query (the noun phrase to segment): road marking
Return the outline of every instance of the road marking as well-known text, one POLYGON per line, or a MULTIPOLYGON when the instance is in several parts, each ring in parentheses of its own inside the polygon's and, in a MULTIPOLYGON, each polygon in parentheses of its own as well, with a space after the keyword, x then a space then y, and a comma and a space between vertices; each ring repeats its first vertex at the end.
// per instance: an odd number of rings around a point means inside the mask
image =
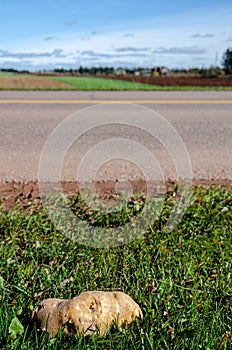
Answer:
POLYGON ((14 100, 10 99, 8 100, 0 100, 0 104, 88 104, 92 105, 97 104, 105 104, 109 103, 116 104, 122 103, 129 104, 232 104, 232 100, 22 100, 14 100))

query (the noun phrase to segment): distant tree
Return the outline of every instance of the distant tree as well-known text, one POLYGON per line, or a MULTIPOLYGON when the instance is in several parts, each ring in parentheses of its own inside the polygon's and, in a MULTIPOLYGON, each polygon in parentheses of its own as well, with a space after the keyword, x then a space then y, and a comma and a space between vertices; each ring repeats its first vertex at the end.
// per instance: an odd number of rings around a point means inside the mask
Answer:
POLYGON ((97 72, 97 67, 91 67, 89 71, 89 72, 91 75, 95 75, 97 72))
POLYGON ((232 49, 230 49, 228 48, 223 55, 222 64, 224 68, 226 73, 228 74, 232 73, 232 49))
POLYGON ((114 70, 114 68, 112 67, 107 67, 106 70, 106 74, 113 74, 114 70))

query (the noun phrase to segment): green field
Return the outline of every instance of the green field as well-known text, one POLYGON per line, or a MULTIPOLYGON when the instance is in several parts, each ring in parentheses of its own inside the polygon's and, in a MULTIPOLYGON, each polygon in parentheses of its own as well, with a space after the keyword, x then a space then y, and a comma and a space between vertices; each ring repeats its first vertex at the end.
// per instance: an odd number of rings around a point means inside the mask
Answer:
MULTIPOLYGON (((42 209, 34 210, 33 203, 28 203, 28 210, 16 210, 6 213, 0 211, 0 340, 0 349, 35 349, 46 350, 50 349, 71 350, 98 349, 102 350, 109 349, 123 350, 128 349, 159 350, 231 349, 232 305, 232 284, 231 280, 232 262, 232 192, 218 187, 208 189, 200 188, 194 189, 192 201, 179 225, 171 232, 165 232, 164 227, 176 197, 173 191, 168 192, 162 214, 142 239, 121 247, 108 249, 92 248, 80 245, 66 238, 55 229, 42 209), (101 338, 97 336, 86 338, 74 336, 66 337, 61 334, 50 341, 48 334, 41 335, 28 322, 31 311, 38 302, 49 297, 70 298, 85 290, 121 290, 131 295, 142 308, 145 319, 135 322, 121 333, 116 327, 112 328, 109 334, 101 338), (65 288, 61 282, 69 278, 70 282, 65 288)), ((120 224, 126 220, 126 213, 109 218, 100 213, 91 218, 98 225, 120 224)), ((76 195, 69 204, 77 215, 84 216, 86 207, 76 195)), ((136 202, 142 204, 140 196, 136 202)))
POLYGON ((232 90, 232 87, 207 87, 175 86, 171 87, 167 86, 162 86, 132 82, 125 81, 113 79, 93 77, 71 77, 68 76, 64 77, 49 77, 52 79, 65 83, 72 85, 75 89, 80 90, 120 90, 118 91, 129 90, 133 91, 140 90, 150 91, 155 90, 162 90, 166 91, 171 90, 181 90, 185 91, 190 90, 190 91, 195 90, 232 90))
POLYGON ((52 79, 69 84, 75 87, 76 89, 81 90, 157 90, 158 86, 154 85, 144 84, 132 82, 123 81, 119 80, 105 78, 91 77, 52 77, 52 79))
POLYGON ((15 76, 16 74, 15 73, 7 72, 0 72, 0 77, 3 76, 3 77, 6 76, 15 76))

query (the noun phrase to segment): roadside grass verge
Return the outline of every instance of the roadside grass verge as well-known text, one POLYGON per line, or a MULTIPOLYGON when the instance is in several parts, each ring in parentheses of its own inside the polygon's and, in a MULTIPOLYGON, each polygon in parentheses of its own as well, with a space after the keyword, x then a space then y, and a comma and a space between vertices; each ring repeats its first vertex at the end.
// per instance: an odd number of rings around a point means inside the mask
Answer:
MULTIPOLYGON (((166 232, 164 227, 175 200, 175 192, 170 191, 167 196, 163 210, 158 220, 142 238, 124 246, 108 249, 98 249, 80 245, 66 238, 54 228, 42 208, 36 211, 28 206, 27 211, 16 210, 6 213, 0 211, 0 349, 60 349, 65 350, 74 349, 161 349, 193 349, 231 349, 232 303, 232 285, 231 281, 232 261, 232 192, 221 187, 199 188, 194 189, 192 201, 180 223, 172 232, 166 232), (40 334, 28 322, 31 311, 38 302, 49 297, 70 298, 85 290, 97 290, 120 290, 130 294, 141 307, 144 314, 144 320, 139 320, 121 332, 114 327, 107 336, 86 338, 74 336, 66 337, 61 333, 51 341, 48 334, 40 334), (25 329, 9 334, 10 325, 16 316, 25 329)), ((69 203, 77 215, 84 215, 86 208, 76 195, 69 203)), ((100 214, 95 218, 97 224, 108 225, 107 218, 100 214)), ((118 224, 122 223, 125 218, 120 216, 118 224)))
POLYGON ((232 87, 208 87, 186 86, 163 86, 147 84, 142 83, 125 81, 115 79, 92 77, 55 77, 53 76, 48 78, 65 83, 73 86, 77 90, 104 90, 111 91, 109 90, 128 91, 133 91, 144 90, 151 91, 155 90, 174 91, 182 90, 185 91, 200 90, 198 91, 205 90, 232 90, 232 87))

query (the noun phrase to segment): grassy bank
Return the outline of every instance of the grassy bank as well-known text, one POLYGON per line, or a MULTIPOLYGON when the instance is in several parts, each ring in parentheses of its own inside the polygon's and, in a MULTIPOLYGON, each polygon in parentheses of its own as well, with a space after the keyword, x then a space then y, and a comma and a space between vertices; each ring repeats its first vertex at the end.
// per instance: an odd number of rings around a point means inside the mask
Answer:
MULTIPOLYGON (((0 349, 68 349, 173 349, 231 349, 231 345, 232 307, 231 299, 232 293, 231 273, 232 269, 232 231, 231 227, 232 215, 232 192, 218 187, 208 189, 198 188, 194 190, 193 199, 180 224, 169 234, 163 229, 175 199, 174 193, 170 191, 159 219, 143 238, 121 247, 106 249, 96 249, 80 245, 66 238, 55 229, 48 219, 42 208, 34 212, 29 206, 27 211, 0 212, 0 342, 0 349), (120 333, 115 327, 105 338, 94 337, 89 339, 73 336, 67 338, 60 334, 50 341, 48 334, 42 335, 28 325, 28 318, 33 307, 41 300, 49 297, 70 298, 85 290, 120 290, 130 294, 142 308, 144 315, 144 320, 136 322, 120 333), (16 316, 22 325, 17 328, 15 333, 8 330, 12 328, 12 321, 16 316)), ((74 201, 72 205, 76 213, 82 213, 84 209, 81 203, 74 201)), ((108 223, 107 218, 102 217, 98 220, 103 225, 108 223)))

